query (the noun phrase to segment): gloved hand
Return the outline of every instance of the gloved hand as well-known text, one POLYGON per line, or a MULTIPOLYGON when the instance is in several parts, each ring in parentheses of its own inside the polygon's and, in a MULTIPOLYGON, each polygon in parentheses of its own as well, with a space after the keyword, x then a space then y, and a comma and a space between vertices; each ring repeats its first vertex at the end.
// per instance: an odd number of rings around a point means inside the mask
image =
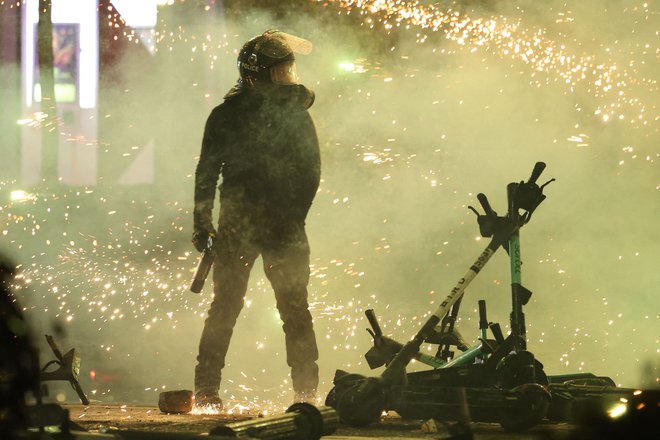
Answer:
POLYGON ((199 252, 203 252, 206 248, 209 237, 214 238, 216 234, 215 230, 211 229, 212 230, 202 229, 196 229, 193 233, 192 238, 192 242, 194 246, 199 252))

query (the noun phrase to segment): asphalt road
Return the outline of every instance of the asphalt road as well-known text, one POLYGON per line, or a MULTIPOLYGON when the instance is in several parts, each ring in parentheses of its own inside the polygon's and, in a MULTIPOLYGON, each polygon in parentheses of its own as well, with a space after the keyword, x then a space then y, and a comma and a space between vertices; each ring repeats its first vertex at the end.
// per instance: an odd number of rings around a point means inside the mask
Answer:
MULTIPOLYGON (((70 404, 64 405, 69 411, 71 421, 90 432, 141 431, 156 433, 182 433, 206 435, 217 425, 252 419, 257 415, 231 415, 163 414, 157 407, 145 406, 94 404, 87 406, 70 404)), ((400 440, 413 439, 449 439, 454 435, 445 424, 437 423, 426 421, 413 421, 403 420, 394 414, 381 418, 380 423, 361 428, 353 428, 341 425, 330 435, 323 436, 323 440, 353 440, 366 439, 377 440, 396 439, 400 440)), ((473 439, 493 440, 508 439, 520 440, 543 439, 553 440, 581 438, 578 427, 569 423, 542 423, 523 433, 506 432, 499 424, 483 423, 471 423, 469 429, 473 439)), ((455 437, 457 439, 466 439, 471 437, 455 437)))

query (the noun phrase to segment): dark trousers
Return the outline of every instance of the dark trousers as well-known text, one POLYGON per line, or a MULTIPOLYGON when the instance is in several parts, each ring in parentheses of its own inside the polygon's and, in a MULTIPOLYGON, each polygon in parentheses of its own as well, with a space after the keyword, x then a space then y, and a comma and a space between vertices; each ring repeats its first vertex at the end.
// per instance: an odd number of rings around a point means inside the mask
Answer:
POLYGON ((250 272, 257 257, 262 256, 265 274, 274 290, 277 308, 283 323, 288 364, 291 368, 292 387, 296 393, 310 393, 316 391, 318 383, 318 352, 311 314, 308 309, 308 293, 310 249, 303 225, 286 234, 286 239, 266 240, 265 244, 245 234, 239 234, 229 228, 221 228, 216 247, 216 256, 213 269, 214 297, 206 318, 200 342, 195 373, 195 391, 208 394, 217 393, 221 378, 221 371, 225 364, 225 359, 236 322, 243 306, 250 272))

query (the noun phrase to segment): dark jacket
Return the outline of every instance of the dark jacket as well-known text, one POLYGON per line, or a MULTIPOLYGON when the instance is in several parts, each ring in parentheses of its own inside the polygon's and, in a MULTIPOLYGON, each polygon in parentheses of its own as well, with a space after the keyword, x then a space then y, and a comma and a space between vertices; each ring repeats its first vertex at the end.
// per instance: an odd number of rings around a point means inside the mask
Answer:
POLYGON ((313 101, 313 94, 302 85, 269 85, 256 88, 236 87, 227 94, 223 103, 214 108, 206 123, 199 162, 196 169, 194 221, 195 227, 211 230, 213 225, 212 212, 218 178, 222 176, 220 191, 220 229, 229 225, 247 225, 259 230, 276 232, 293 224, 302 225, 318 188, 320 179, 320 155, 316 130, 307 109, 313 101))

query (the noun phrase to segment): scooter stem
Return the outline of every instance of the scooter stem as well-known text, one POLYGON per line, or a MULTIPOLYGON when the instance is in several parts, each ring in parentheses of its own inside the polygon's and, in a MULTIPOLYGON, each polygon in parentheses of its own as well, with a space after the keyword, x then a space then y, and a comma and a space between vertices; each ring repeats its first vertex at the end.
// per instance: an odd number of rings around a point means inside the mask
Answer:
POLYGON ((507 227, 496 232, 490 242, 463 277, 458 282, 445 299, 438 307, 414 337, 408 342, 402 348, 388 365, 381 376, 382 380, 387 384, 395 383, 401 380, 405 368, 419 350, 424 341, 432 334, 434 330, 451 308, 462 295, 467 287, 474 279, 487 263, 495 252, 497 251, 520 226, 512 223, 507 223, 507 227))

